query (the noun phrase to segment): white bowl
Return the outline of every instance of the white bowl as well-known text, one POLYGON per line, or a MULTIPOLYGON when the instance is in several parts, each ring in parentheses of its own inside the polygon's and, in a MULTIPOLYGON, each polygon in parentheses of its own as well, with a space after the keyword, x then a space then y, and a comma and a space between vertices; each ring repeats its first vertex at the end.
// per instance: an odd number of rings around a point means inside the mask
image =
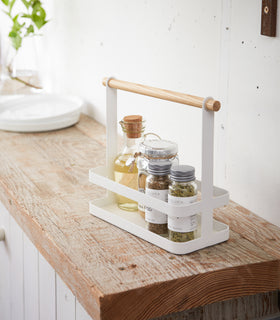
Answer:
POLYGON ((52 94, 36 94, 34 95, 6 96, 0 96, 0 129, 9 131, 20 132, 40 132, 60 129, 71 126, 79 121, 81 111, 83 103, 82 99, 76 97, 52 94))

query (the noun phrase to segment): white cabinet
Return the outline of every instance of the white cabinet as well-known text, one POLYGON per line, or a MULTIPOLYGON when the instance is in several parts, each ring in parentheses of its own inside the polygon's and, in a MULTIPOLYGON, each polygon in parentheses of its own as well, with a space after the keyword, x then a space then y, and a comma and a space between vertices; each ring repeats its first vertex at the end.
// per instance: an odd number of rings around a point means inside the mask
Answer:
POLYGON ((10 274, 11 250, 9 238, 10 236, 10 219, 9 215, 7 211, 0 202, 0 227, 5 228, 5 241, 0 242, 0 308, 1 318, 6 319, 11 319, 10 291, 10 274))
POLYGON ((0 320, 90 320, 92 319, 83 308, 69 289, 27 237, 0 201, 0 227, 4 228, 5 232, 5 241, 0 242, 0 320))

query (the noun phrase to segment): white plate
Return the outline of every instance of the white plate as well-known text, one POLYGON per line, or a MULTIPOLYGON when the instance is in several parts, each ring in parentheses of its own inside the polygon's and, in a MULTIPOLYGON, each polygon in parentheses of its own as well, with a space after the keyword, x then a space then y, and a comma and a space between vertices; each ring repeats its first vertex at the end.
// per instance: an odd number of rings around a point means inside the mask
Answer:
POLYGON ((80 98, 76 97, 58 95, 48 94, 39 94, 35 95, 5 96, 0 96, 0 129, 9 131, 22 132, 38 132, 61 129, 72 125, 78 122, 80 115, 83 102, 80 98))

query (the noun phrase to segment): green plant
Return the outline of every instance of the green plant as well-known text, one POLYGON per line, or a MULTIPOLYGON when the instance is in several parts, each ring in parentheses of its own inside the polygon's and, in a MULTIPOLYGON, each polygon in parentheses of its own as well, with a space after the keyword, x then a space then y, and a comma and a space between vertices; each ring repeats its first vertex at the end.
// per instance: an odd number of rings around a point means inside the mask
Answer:
POLYGON ((37 0, 29 0, 31 1, 24 0, 20 0, 24 6, 26 12, 13 13, 13 9, 16 2, 16 0, 1 0, 6 7, 6 10, 3 10, 5 14, 7 14, 11 20, 12 26, 9 36, 11 40, 12 44, 16 51, 21 47, 23 39, 26 37, 38 35, 38 31, 48 22, 46 19, 46 13, 42 5, 41 1, 37 0))
MULTIPOLYGON (((15 50, 15 56, 21 47, 23 43, 23 39, 28 37, 40 35, 39 30, 49 21, 46 18, 46 12, 40 0, 1 0, 5 7, 6 8, 2 11, 10 18, 12 25, 8 35, 11 41, 12 46, 15 50), (15 12, 15 4, 17 1, 21 2, 23 11, 15 12)), ((12 76, 12 61, 8 66, 8 70, 10 74, 11 78, 15 79, 29 86, 36 87, 21 79, 12 76)))

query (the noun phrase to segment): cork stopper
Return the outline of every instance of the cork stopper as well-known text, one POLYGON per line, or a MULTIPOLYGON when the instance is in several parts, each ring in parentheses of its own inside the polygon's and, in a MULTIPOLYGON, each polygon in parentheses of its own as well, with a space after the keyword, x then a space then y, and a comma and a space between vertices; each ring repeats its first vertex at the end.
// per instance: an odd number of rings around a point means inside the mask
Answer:
POLYGON ((140 115, 128 115, 130 116, 125 116, 123 119, 124 122, 132 123, 137 122, 142 122, 142 116, 140 115))
POLYGON ((125 116, 121 122, 120 120, 120 123, 124 132, 126 133, 128 138, 140 138, 142 133, 144 129, 143 123, 143 119, 141 115, 127 115, 129 116, 125 116))

